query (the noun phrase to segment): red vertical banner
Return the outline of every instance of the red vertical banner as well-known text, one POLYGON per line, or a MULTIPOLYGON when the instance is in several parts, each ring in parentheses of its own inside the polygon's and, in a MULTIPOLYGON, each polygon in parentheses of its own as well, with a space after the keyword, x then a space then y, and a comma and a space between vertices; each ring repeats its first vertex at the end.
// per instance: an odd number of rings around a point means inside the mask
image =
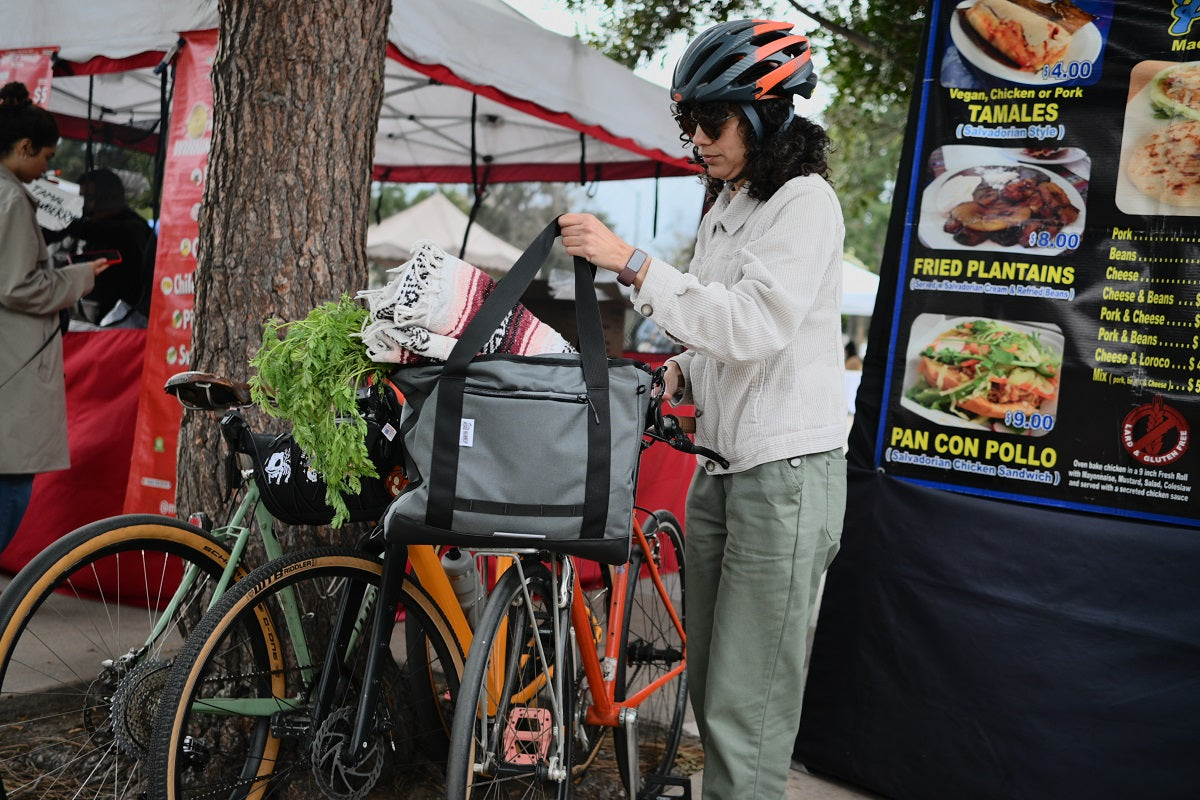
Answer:
POLYGON ((31 48, 0 51, 0 86, 15 81, 23 83, 27 88, 35 104, 44 108, 48 107, 50 95, 53 67, 53 56, 58 48, 31 48))
POLYGON ((177 444, 181 410, 177 402, 162 390, 167 378, 190 367, 199 209, 206 179, 212 130, 213 104, 210 73, 217 42, 217 31, 185 33, 186 46, 182 48, 177 61, 165 165, 155 273, 155 290, 151 305, 141 391, 124 512, 175 514, 177 444))

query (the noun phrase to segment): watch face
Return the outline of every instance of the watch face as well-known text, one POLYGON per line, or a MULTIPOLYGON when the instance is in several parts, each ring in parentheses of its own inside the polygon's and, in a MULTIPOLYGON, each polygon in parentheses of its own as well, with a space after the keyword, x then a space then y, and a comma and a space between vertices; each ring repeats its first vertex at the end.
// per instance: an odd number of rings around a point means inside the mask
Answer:
POLYGON ((636 278, 637 274, 649 258, 645 252, 636 248, 625 266, 618 274, 617 279, 618 283, 627 286, 632 286, 636 278))

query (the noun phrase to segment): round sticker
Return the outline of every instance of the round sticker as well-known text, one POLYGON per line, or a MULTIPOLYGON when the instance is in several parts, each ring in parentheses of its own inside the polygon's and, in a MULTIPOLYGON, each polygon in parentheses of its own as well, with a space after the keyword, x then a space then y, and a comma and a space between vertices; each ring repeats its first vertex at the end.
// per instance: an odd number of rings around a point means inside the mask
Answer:
POLYGON ((1190 430, 1186 420, 1177 410, 1165 404, 1161 395, 1156 395, 1151 403, 1138 406, 1128 413, 1122 422, 1122 445, 1133 458, 1142 464, 1156 466, 1169 464, 1179 459, 1187 450, 1190 438, 1190 430))

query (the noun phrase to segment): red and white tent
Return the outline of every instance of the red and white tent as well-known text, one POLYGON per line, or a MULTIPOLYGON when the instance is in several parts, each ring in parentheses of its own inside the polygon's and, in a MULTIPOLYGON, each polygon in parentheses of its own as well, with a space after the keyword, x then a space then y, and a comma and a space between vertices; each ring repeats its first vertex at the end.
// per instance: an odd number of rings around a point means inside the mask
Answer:
MULTIPOLYGON (((590 181, 688 174, 692 172, 669 114, 667 92, 571 38, 545 30, 499 0, 394 0, 390 22, 385 94, 377 135, 375 175, 379 180, 484 184, 505 181, 590 181)), ((124 496, 126 511, 174 513, 174 440, 179 411, 162 393, 163 375, 188 367, 196 221, 188 212, 201 197, 201 188, 188 178, 207 152, 207 143, 172 124, 172 139, 189 146, 167 156, 155 294, 149 329, 70 334, 65 338, 72 459, 71 471, 38 475, 29 514, 0 560, 0 569, 17 569, 54 537, 96 518, 122 510, 112 504, 124 496), (130 464, 126 486, 123 465, 130 464)), ((0 26, 0 52, 22 49, 57 51, 48 103, 66 137, 118 143, 158 153, 169 70, 160 70, 186 33, 174 90, 175 113, 198 89, 198 63, 210 54, 218 24, 216 0, 17 0, 0 26)))
MULTIPOLYGON (((692 173, 667 110, 667 92, 572 38, 547 31, 499 0, 395 0, 390 20, 385 95, 376 142, 376 178, 387 181, 419 182, 590 181, 692 173)), ((156 146, 160 113, 160 77, 153 72, 183 32, 217 28, 216 0, 19 0, 0 27, 0 49, 58 47, 51 105, 66 136, 107 138, 151 150, 156 146)))

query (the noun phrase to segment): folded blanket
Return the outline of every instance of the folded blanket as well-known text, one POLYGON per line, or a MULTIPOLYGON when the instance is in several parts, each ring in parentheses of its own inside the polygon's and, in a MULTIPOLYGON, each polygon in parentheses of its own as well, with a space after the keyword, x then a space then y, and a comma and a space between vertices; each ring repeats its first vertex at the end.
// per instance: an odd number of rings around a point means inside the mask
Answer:
MULTIPOLYGON (((367 299, 369 315, 360 334, 371 359, 378 362, 407 364, 446 359, 464 330, 497 283, 475 267, 447 253, 432 242, 424 241, 414 245, 410 260, 388 272, 396 276, 382 289, 360 291, 358 297, 367 299)), ((519 303, 504 319, 480 352, 531 355, 576 351, 559 333, 538 319, 519 303)))

